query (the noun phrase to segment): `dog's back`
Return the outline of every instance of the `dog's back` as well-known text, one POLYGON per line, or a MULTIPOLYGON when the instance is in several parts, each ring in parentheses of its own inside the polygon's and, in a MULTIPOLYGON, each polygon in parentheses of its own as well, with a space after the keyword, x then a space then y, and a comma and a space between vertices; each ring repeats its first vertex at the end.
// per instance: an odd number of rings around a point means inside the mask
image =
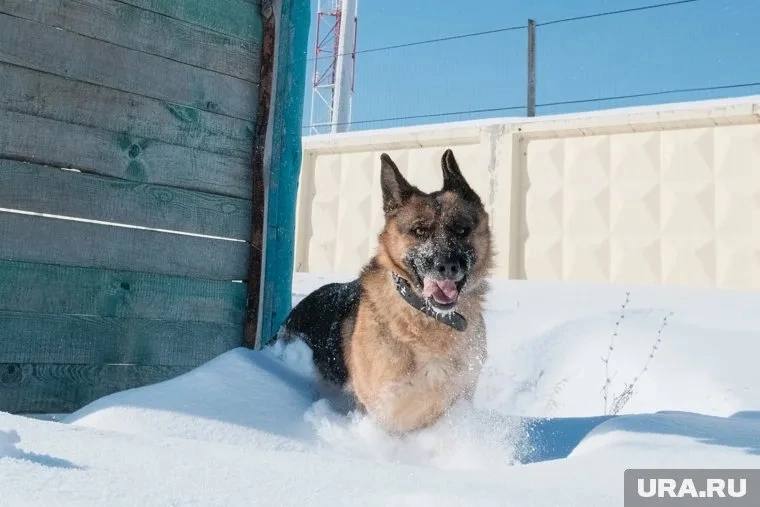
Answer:
POLYGON ((351 328, 359 303, 361 292, 360 279, 345 283, 334 283, 323 286, 310 294, 294 307, 277 335, 279 340, 301 339, 312 349, 313 361, 323 379, 339 386, 346 384, 348 374, 344 353, 344 340, 351 335, 351 328))

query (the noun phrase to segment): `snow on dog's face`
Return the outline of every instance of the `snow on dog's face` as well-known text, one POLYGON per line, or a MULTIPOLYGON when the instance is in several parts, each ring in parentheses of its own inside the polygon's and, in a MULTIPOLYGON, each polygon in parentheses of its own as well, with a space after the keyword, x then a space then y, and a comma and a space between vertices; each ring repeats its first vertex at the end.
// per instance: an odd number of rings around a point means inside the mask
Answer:
POLYGON ((468 288, 476 286, 486 275, 491 263, 491 246, 487 215, 479 197, 471 188, 463 176, 451 150, 447 150, 442 157, 443 186, 441 190, 428 194, 409 184, 386 153, 381 156, 382 167, 381 178, 386 225, 380 236, 381 251, 389 269, 406 278, 418 293, 436 310, 444 312, 453 310, 468 288))

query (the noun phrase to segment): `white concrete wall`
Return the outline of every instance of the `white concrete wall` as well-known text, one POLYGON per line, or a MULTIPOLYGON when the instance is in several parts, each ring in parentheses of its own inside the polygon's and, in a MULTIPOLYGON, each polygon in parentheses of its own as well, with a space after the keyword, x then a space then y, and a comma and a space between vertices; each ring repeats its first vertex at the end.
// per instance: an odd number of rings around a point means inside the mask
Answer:
POLYGON ((489 212, 497 249, 497 273, 515 278, 742 288, 760 288, 760 97, 677 104, 561 116, 466 122, 305 138, 297 230, 296 271, 357 272, 373 253, 382 221, 379 179, 379 153, 388 151, 410 181, 426 191, 441 186, 440 158, 444 148, 452 148, 466 177, 481 196, 489 212))

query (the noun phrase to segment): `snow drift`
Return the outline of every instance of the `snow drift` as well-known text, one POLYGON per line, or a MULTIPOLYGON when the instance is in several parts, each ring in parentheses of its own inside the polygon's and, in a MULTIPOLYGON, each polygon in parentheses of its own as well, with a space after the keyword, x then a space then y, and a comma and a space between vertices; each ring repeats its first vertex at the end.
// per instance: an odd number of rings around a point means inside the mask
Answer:
MULTIPOLYGON (((488 302, 489 358, 473 406, 457 405, 435 426, 400 438, 388 435, 363 414, 338 412, 317 396, 304 350, 257 352, 235 349, 188 373, 167 382, 115 394, 96 401, 65 419, 66 425, 0 413, 0 487, 5 505, 48 503, 68 505, 112 504, 295 505, 460 505, 621 505, 623 470, 633 467, 760 467, 760 393, 753 368, 760 350, 758 294, 649 288, 500 282, 488 302), (604 413, 604 385, 611 400, 636 379, 618 416, 604 413), (665 315, 670 319, 656 340, 665 315)), ((325 279, 312 276, 298 278, 293 292, 296 300, 325 279)))

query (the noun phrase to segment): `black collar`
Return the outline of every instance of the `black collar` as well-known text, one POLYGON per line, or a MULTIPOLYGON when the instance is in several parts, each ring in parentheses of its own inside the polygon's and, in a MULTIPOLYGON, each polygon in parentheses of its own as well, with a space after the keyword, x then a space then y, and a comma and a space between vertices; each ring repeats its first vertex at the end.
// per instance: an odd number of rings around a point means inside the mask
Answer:
POLYGON ((393 278, 396 290, 399 294, 409 305, 442 323, 449 326, 458 331, 462 332, 466 330, 467 326, 467 321, 464 316, 456 312, 441 313, 437 311, 425 300, 418 295, 412 289, 408 281, 393 271, 393 278))

